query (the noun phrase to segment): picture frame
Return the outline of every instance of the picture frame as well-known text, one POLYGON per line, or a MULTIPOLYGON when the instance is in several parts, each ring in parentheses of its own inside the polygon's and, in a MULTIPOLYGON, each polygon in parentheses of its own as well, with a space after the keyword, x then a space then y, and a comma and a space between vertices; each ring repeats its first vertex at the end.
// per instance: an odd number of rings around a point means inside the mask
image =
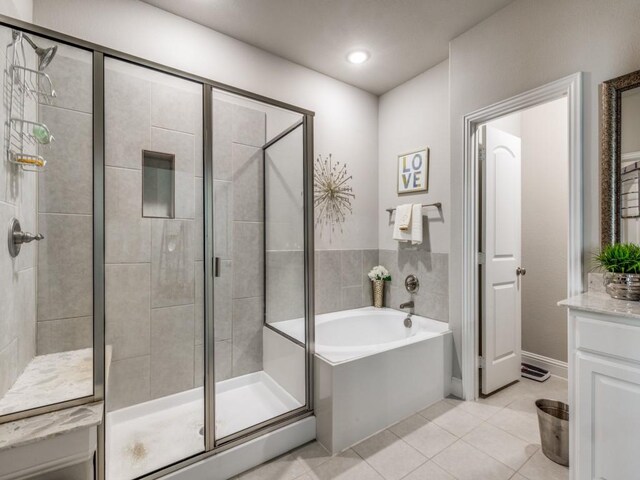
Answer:
POLYGON ((429 148, 427 147, 421 149, 398 155, 397 190, 397 194, 403 194, 428 191, 429 175, 429 148))

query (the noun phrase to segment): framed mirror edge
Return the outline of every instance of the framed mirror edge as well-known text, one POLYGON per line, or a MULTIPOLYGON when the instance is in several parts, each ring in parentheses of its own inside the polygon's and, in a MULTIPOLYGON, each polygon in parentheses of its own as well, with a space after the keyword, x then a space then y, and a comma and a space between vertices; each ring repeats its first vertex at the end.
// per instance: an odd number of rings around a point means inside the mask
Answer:
POLYGON ((633 72, 603 82, 600 86, 600 122, 599 129, 600 135, 599 144, 600 166, 600 232, 601 246, 619 242, 621 238, 621 223, 620 218, 621 196, 620 178, 621 144, 621 96, 623 92, 640 87, 640 70, 633 72))

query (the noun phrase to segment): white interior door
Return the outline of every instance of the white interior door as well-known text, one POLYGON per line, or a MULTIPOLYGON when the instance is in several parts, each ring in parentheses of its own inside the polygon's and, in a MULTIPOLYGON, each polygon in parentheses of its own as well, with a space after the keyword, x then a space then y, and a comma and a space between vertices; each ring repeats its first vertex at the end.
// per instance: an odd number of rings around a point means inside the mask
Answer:
POLYGON ((484 159, 481 163, 483 171, 482 234, 482 245, 485 260, 481 270, 482 301, 481 314, 481 339, 484 362, 482 373, 481 393, 488 394, 520 378, 521 350, 521 232, 521 139, 491 126, 485 126, 481 132, 484 149, 484 159))

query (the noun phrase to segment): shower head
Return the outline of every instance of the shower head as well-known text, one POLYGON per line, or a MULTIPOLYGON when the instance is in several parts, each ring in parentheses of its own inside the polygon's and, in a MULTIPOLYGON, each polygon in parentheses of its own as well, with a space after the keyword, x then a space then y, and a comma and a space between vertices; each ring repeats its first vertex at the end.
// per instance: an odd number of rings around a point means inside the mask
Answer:
POLYGON ((38 57, 38 66, 39 70, 42 70, 48 66, 53 59, 57 51, 57 45, 52 47, 44 48, 37 46, 29 36, 23 33, 23 38, 28 42, 35 51, 35 52, 38 57))

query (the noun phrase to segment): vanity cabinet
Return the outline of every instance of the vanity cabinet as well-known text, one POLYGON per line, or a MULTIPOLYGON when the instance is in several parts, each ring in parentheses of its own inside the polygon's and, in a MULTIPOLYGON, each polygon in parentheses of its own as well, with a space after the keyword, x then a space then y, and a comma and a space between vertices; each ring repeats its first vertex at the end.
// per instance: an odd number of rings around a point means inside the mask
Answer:
MULTIPOLYGON (((612 310, 611 313, 596 312, 570 307, 569 323, 570 371, 569 399, 571 406, 571 463, 570 472, 572 480, 627 480, 640 478, 640 317, 636 318, 623 309, 612 310)), ((619 308, 628 304, 603 297, 603 301, 620 303, 619 308)))

